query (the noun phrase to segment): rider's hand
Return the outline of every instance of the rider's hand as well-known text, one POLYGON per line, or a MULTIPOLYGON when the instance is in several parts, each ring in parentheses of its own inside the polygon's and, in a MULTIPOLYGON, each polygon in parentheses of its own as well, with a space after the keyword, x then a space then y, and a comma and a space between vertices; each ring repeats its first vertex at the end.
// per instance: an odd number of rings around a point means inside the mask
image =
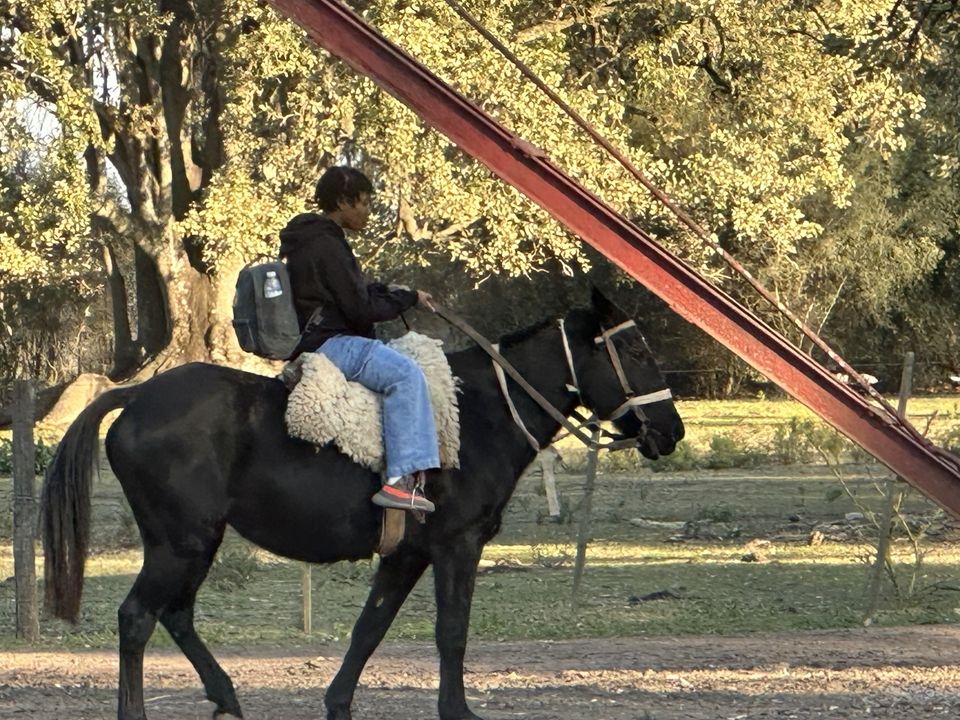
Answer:
POLYGON ((433 299, 432 295, 422 290, 417 290, 418 300, 418 304, 435 313, 436 309, 433 304, 433 299))

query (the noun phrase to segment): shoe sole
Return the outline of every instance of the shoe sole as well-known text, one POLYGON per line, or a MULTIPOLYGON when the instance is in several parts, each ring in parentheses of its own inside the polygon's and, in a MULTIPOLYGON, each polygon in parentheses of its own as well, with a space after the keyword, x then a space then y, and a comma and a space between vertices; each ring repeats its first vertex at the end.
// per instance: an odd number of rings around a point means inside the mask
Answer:
POLYGON ((371 498, 372 502, 377 505, 386 508, 406 510, 418 510, 429 513, 435 511, 435 506, 431 501, 419 498, 412 502, 395 499, 377 494, 371 498))

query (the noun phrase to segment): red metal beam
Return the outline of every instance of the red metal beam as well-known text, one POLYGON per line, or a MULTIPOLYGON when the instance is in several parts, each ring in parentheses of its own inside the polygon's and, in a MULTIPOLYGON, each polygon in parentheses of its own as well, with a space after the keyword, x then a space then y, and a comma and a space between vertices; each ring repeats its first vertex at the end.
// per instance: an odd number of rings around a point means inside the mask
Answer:
POLYGON ((676 312, 714 337, 832 425, 862 446, 946 509, 960 516, 960 460, 923 439, 912 428, 871 405, 726 294, 718 290, 638 228, 558 169, 539 151, 507 130, 335 0, 270 0, 275 7, 300 24, 317 44, 339 57, 416 112, 425 121, 546 210, 559 221, 667 302, 676 312))

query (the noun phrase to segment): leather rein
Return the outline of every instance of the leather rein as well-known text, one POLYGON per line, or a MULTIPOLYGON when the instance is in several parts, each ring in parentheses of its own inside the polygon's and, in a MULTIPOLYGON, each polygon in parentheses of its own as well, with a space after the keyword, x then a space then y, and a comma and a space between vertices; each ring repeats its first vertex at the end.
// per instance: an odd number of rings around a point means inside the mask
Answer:
MULTIPOLYGON (((583 431, 583 427, 597 428, 599 424, 596 418, 585 418, 576 411, 571 414, 581 422, 581 427, 576 426, 538 391, 530 385, 509 361, 500 354, 498 344, 491 343, 464 320, 454 313, 434 302, 432 306, 439 316, 474 340, 491 358, 501 389, 514 421, 520 428, 533 448, 539 453, 542 448, 523 423, 508 392, 505 374, 510 376, 542 409, 588 448, 612 450, 638 446, 638 438, 629 438, 601 429, 601 434, 610 439, 604 443, 597 442, 583 431)), ((650 421, 641 409, 643 405, 655 403, 673 398, 669 387, 639 396, 634 392, 624 372, 621 360, 612 339, 615 334, 635 326, 634 320, 628 320, 605 331, 593 340, 597 345, 604 344, 627 399, 611 415, 610 420, 614 420, 629 412, 634 412, 640 421, 645 435, 650 421)), ((568 392, 576 392, 583 404, 572 355, 563 319, 558 320, 564 351, 572 381, 567 387, 568 392)))

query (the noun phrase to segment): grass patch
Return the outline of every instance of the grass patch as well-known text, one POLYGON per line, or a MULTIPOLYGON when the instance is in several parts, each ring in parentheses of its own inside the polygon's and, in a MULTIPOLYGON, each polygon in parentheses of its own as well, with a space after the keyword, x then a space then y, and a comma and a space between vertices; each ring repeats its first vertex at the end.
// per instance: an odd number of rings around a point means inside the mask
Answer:
MULTIPOLYGON (((763 563, 742 563, 743 543, 670 545, 605 541, 591 546, 580 611, 573 613, 570 602, 572 569, 568 562, 546 567, 537 546, 496 544, 486 548, 485 564, 502 562, 478 578, 470 634, 475 639, 555 639, 639 635, 718 634, 855 627, 860 624, 866 567, 861 558, 865 548, 843 545, 814 548, 785 544, 767 546, 763 563), (642 596, 669 590, 671 599, 641 601, 642 596)), ((346 563, 314 569, 314 634, 308 639, 300 629, 300 564, 274 559, 261 559, 260 568, 241 590, 207 583, 198 597, 197 622, 201 635, 213 645, 281 644, 292 646, 347 639, 365 597, 372 563, 346 563)), ((129 589, 140 562, 138 553, 129 551, 95 558, 90 567, 80 622, 75 626, 49 620, 43 623, 41 647, 108 648, 116 647, 116 609, 129 589)), ((428 573, 412 594, 387 637, 426 641, 433 640, 433 579, 428 573)), ((960 600, 954 592, 938 591, 909 606, 889 608, 879 615, 877 623, 891 625, 955 621, 960 600)), ((936 548, 927 563, 929 581, 957 578, 960 551, 947 546, 936 548)), ((12 638, 13 591, 6 584, 0 591, 0 647, 17 647, 12 638)), ((160 628, 152 640, 153 646, 172 647, 170 638, 160 628)), ((576 549, 571 544, 552 547, 572 557, 576 549)), ((8 570, 6 554, 0 566, 8 570)))
MULTIPOLYGON (((496 566, 478 577, 470 634, 479 639, 552 639, 630 635, 723 634, 773 630, 856 627, 861 620, 869 547, 857 541, 807 547, 802 534, 822 522, 836 520, 859 508, 841 492, 830 467, 804 464, 814 441, 839 460, 849 487, 868 510, 881 506, 874 484, 882 473, 856 464, 864 458, 798 404, 784 400, 678 402, 688 435, 673 455, 650 464, 633 451, 602 455, 593 507, 593 535, 579 612, 571 611, 570 595, 585 454, 570 438, 560 444, 564 464, 556 480, 564 515, 558 520, 547 517, 541 478, 535 471, 524 477, 507 509, 501 533, 484 554, 485 564, 496 566), (642 528, 628 522, 634 518, 673 523, 716 522, 737 528, 731 540, 669 542, 676 530, 642 528), (765 538, 759 562, 742 562, 754 538, 765 538), (643 596, 668 590, 668 599, 644 601, 643 596)), ((293 646, 347 638, 364 601, 374 566, 369 561, 314 568, 314 634, 307 638, 301 631, 301 566, 258 550, 230 535, 197 601, 197 625, 211 645, 283 644, 293 646)), ((93 547, 81 617, 76 627, 44 619, 42 647, 116 648, 116 612, 139 569, 141 558, 136 528, 115 479, 104 462, 94 484, 93 547)), ((904 602, 890 595, 874 622, 881 624, 952 622, 959 618, 960 596, 946 588, 960 585, 960 552, 951 541, 930 543, 919 585, 929 589, 904 602)), ((955 397, 912 399, 910 419, 947 447, 960 446, 960 411, 955 397)), ((432 641, 434 613, 432 579, 428 574, 415 589, 387 637, 432 641)), ((0 581, 12 575, 9 478, 0 478, 0 581)), ((0 582, 0 647, 14 647, 14 583, 0 582)), ((929 515, 931 504, 914 494, 904 510, 929 515)), ((898 563, 912 563, 906 543, 896 542, 893 549, 898 563)), ((151 643, 171 647, 171 639, 159 628, 151 643)))
MULTIPOLYGON (((646 460, 637 453, 627 451, 600 455, 600 468, 610 472, 675 472, 699 469, 748 468, 771 464, 787 465, 820 461, 819 447, 838 462, 861 462, 870 457, 846 438, 835 431, 802 404, 788 399, 746 399, 742 400, 677 400, 676 405, 686 427, 686 436, 673 454, 655 461, 646 460)), ((923 396, 910 399, 907 418, 936 444, 960 453, 960 399, 955 395, 923 396)), ((570 472, 582 472, 586 466, 586 452, 575 438, 567 437, 557 443, 566 467, 570 472)))
MULTIPOLYGON (((583 477, 563 474, 557 478, 560 496, 571 509, 567 523, 546 522, 539 477, 524 477, 506 513, 503 532, 484 552, 484 570, 478 578, 470 635, 478 639, 553 639, 634 635, 723 634, 778 630, 857 627, 862 614, 869 546, 858 543, 828 543, 810 548, 800 536, 777 540, 791 516, 801 515, 803 528, 824 520, 843 518, 853 507, 848 498, 828 499, 836 484, 827 467, 797 466, 740 470, 705 470, 687 474, 651 473, 640 477, 600 473, 594 504, 594 540, 590 546, 580 611, 573 613, 570 600, 578 502, 583 477), (627 521, 639 516, 665 521, 713 521, 738 524, 741 533, 735 540, 670 542, 671 530, 639 528, 627 521), (760 550, 762 562, 742 562, 755 538, 773 539, 760 550), (642 601, 643 596, 663 591, 673 594, 669 599, 642 601)), ((215 569, 198 597, 197 624, 202 636, 213 645, 306 645, 318 641, 345 641, 364 602, 374 566, 371 562, 345 563, 313 569, 314 603, 313 636, 301 633, 301 565, 269 555, 230 534, 215 569)), ((43 620, 41 647, 116 648, 116 610, 132 584, 142 557, 139 549, 99 551, 90 559, 80 622, 75 626, 43 620)), ((891 595, 875 622, 888 625, 956 621, 960 598, 953 591, 932 589, 901 605, 891 595)), ((387 637, 432 641, 434 612, 432 578, 428 573, 413 592, 387 637)), ((960 585, 960 549, 951 542, 931 543, 920 583, 927 587, 960 585)), ((14 590, 10 582, 0 585, 0 646, 13 648, 14 590)), ((12 575, 12 550, 9 544, 0 546, 0 579, 12 575)), ((848 472, 852 485, 866 492, 872 487, 869 477, 848 472)), ((898 562, 911 562, 906 544, 898 541, 893 548, 898 562)), ((151 643, 171 647, 171 639, 159 628, 151 643)), ((97 495, 119 492, 114 485, 97 485, 97 495)), ((922 500, 915 500, 917 512, 930 509, 922 500)), ((94 520, 109 525, 109 514, 94 520)))

